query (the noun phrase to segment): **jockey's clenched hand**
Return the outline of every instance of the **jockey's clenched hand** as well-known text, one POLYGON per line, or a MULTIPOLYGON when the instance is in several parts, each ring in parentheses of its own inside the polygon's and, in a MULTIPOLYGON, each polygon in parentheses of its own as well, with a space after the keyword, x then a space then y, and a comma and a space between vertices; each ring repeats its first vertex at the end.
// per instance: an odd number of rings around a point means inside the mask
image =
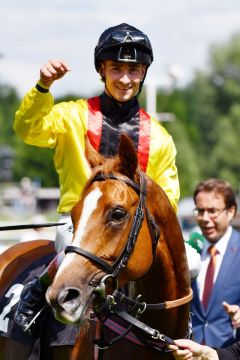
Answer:
POLYGON ((40 68, 40 84, 41 84, 47 87, 50 87, 54 81, 59 79, 63 77, 66 73, 67 72, 71 70, 69 67, 64 61, 60 60, 49 60, 47 63, 40 68))

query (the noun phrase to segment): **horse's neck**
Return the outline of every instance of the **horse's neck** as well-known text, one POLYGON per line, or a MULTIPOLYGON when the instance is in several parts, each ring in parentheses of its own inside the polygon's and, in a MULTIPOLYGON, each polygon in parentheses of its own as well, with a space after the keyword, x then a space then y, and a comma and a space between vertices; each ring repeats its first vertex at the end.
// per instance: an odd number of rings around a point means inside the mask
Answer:
POLYGON ((162 268, 158 270, 163 272, 163 279, 168 282, 169 286, 173 288, 175 283, 176 295, 179 297, 189 294, 190 282, 189 271, 188 267, 185 247, 180 226, 177 219, 173 213, 173 218, 162 231, 162 245, 161 242, 161 238, 157 249, 158 265, 162 268))
MULTIPOLYGON (((147 205, 156 222, 160 228, 160 237, 156 251, 155 260, 151 269, 144 277, 135 283, 135 290, 137 294, 142 294, 143 301, 154 304, 179 299, 189 294, 190 288, 190 284, 189 273, 186 256, 184 243, 180 226, 178 220, 174 211, 165 195, 159 189, 153 182, 148 188, 148 197, 147 205)), ((189 306, 185 305, 168 311, 164 310, 153 311, 149 311, 143 314, 143 319, 151 326, 159 329, 168 336, 177 338, 186 336, 188 328, 189 306)))
MULTIPOLYGON (((135 282, 131 283, 130 288, 131 295, 135 297, 140 294, 142 295, 142 301, 148 304, 154 304, 165 303, 163 302, 179 299, 188 293, 189 289, 187 288, 186 292, 180 291, 181 287, 179 284, 173 268, 170 268, 167 258, 161 258, 162 263, 157 262, 152 268, 147 275, 146 275, 141 279, 135 282)), ((168 310, 158 310, 148 311, 143 314, 141 320, 150 326, 157 329, 162 333, 172 338, 181 338, 186 336, 188 330, 189 308, 188 304, 168 310)))
POLYGON ((140 291, 143 297, 144 301, 151 303, 157 303, 169 300, 175 299, 177 295, 177 282, 172 262, 169 261, 169 257, 168 253, 161 253, 157 252, 155 261, 150 270, 143 278, 135 282, 134 287, 134 291, 140 291))
POLYGON ((176 214, 167 197, 159 186, 150 179, 148 179, 148 200, 147 205, 156 222, 160 228, 160 237, 156 251, 157 265, 153 276, 159 276, 162 284, 165 288, 167 294, 171 288, 172 295, 184 296, 188 293, 190 285, 189 273, 185 249, 181 228, 176 214), (177 293, 174 295, 174 283, 177 293))

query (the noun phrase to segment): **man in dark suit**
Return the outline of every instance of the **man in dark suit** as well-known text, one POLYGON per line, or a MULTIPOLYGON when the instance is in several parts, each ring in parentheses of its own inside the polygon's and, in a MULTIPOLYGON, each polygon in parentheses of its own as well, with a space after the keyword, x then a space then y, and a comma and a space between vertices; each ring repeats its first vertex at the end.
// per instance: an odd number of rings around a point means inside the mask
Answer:
POLYGON ((194 211, 198 224, 206 240, 201 255, 201 269, 197 279, 192 283, 193 293, 194 294, 191 307, 194 339, 201 344, 216 347, 226 347, 240 339, 237 329, 240 325, 240 312, 239 308, 240 302, 240 233, 234 229, 230 224, 236 213, 237 209, 236 199, 233 191, 231 187, 227 182, 217 179, 210 179, 198 184, 194 192, 194 200, 196 207, 194 211), (235 310, 231 312, 228 304, 235 304, 235 310))

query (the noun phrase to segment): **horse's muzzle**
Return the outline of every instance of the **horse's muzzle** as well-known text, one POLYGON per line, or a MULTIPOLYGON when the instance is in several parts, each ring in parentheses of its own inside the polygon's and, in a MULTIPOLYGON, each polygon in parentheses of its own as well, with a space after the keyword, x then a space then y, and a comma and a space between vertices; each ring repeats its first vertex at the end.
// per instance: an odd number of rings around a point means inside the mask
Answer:
POLYGON ((82 300, 81 292, 78 288, 74 288, 68 287, 70 288, 64 288, 66 289, 60 291, 58 296, 57 299, 58 304, 64 311, 70 315, 71 315, 75 314, 78 310, 81 304, 81 298, 82 300))

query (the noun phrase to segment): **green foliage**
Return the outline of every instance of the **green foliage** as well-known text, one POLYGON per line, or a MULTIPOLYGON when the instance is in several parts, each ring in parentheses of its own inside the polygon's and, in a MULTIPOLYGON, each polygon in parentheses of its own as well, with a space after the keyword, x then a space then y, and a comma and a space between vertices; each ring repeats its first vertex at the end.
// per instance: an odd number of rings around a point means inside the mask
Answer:
POLYGON ((215 89, 217 94, 216 103, 217 108, 223 113, 228 113, 233 103, 239 103, 240 99, 240 89, 239 85, 240 77, 240 34, 236 34, 225 44, 219 44, 213 45, 210 49, 210 68, 208 77, 210 82, 215 89))
POLYGON ((178 169, 180 185, 181 193, 181 197, 188 196, 190 191, 192 193, 194 186, 199 179, 199 173, 200 169, 199 168, 197 159, 196 154, 193 149, 191 142, 190 142, 184 125, 179 119, 175 119, 175 121, 167 123, 165 125, 169 132, 172 136, 177 148, 177 155, 176 162, 178 169))
POLYGON ((224 179, 230 181, 233 186, 236 190, 239 188, 240 176, 240 167, 239 146, 240 124, 239 120, 240 118, 240 104, 234 104, 230 110, 228 116, 223 116, 219 119, 219 123, 216 129, 216 136, 217 140, 212 152, 211 156, 209 160, 209 175, 212 176, 217 173, 219 177, 224 179))
POLYGON ((24 176, 30 177, 33 180, 38 182, 44 187, 58 187, 58 177, 55 170, 53 162, 53 157, 54 153, 53 150, 36 147, 27 145, 19 139, 16 144, 15 149, 15 159, 13 171, 14 180, 18 181, 24 176))
POLYGON ((18 106, 19 104, 19 100, 17 95, 16 90, 9 86, 5 85, 0 85, 0 130, 1 128, 0 135, 0 144, 3 144, 14 145, 15 140, 13 135, 15 135, 13 131, 12 126, 15 110, 18 106))
MULTIPOLYGON (((13 166, 11 171, 12 175, 12 179, 6 179, 8 180, 19 181, 22 177, 27 176, 34 180, 39 181, 44 186, 58 186, 58 179, 53 164, 53 151, 46 149, 41 149, 24 144, 16 135, 13 130, 13 124, 15 113, 19 106, 20 100, 15 89, 7 85, 0 85, 0 149, 7 150, 11 147, 13 155, 13 166)), ((0 179, 4 181, 4 176, 1 176, 5 173, 4 169, 0 169, 0 179)), ((0 158, 1 167, 4 165, 4 159, 0 158)))
POLYGON ((158 112, 172 112, 175 116, 175 121, 163 124, 172 135, 178 151, 177 160, 181 189, 181 196, 190 195, 197 182, 208 177, 218 177, 230 181, 235 190, 239 190, 240 172, 239 141, 240 131, 240 34, 235 34, 226 44, 216 44, 211 46, 209 54, 209 65, 207 69, 197 72, 192 82, 182 89, 176 89, 172 92, 158 91, 157 102, 158 112))
POLYGON ((240 127, 239 123, 240 85, 239 87, 240 73, 240 34, 234 36, 225 44, 221 44, 213 45, 210 49, 209 69, 203 73, 198 73, 193 81, 186 90, 191 98, 191 102, 188 102, 189 109, 189 113, 192 123, 193 133, 197 135, 194 138, 196 146, 195 151, 198 155, 202 178, 213 177, 218 177, 230 181, 237 191, 239 187, 239 143, 240 127))
POLYGON ((158 92, 158 101, 159 107, 158 112, 169 112, 175 115, 175 119, 171 122, 167 122, 163 124, 172 136, 177 149, 177 155, 176 162, 178 169, 181 193, 181 197, 187 196, 192 191, 195 184, 201 176, 199 174, 200 170, 195 151, 194 152, 193 144, 189 135, 188 125, 188 109, 187 104, 185 101, 185 92, 177 89, 170 93, 158 92))

